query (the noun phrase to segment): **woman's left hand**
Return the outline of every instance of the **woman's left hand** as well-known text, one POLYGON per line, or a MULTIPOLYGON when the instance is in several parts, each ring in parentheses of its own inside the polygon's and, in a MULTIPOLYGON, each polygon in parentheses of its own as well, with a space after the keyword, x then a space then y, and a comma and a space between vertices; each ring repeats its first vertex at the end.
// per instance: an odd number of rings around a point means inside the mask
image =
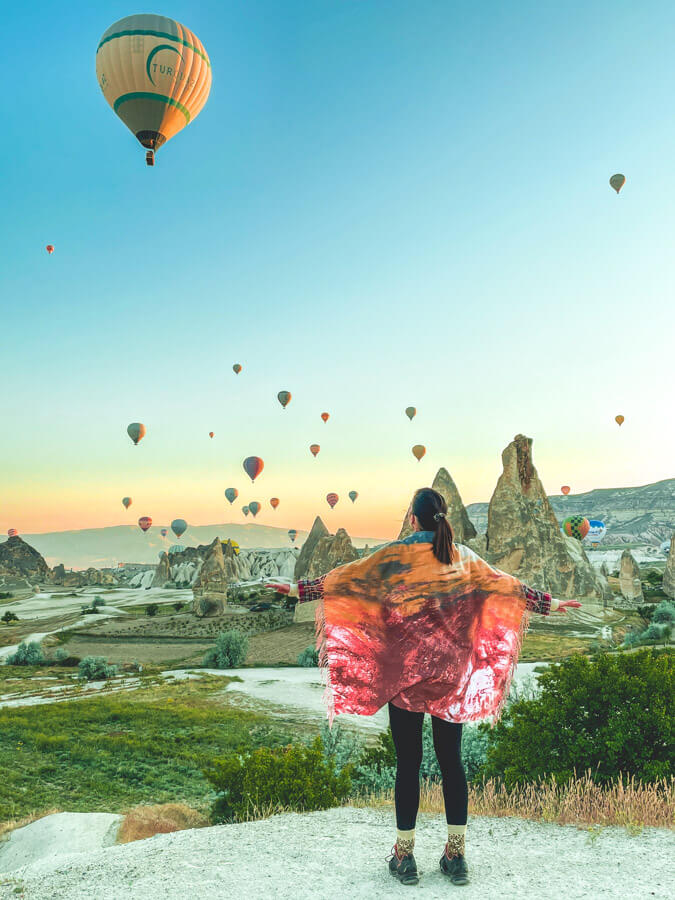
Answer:
POLYGON ((559 612, 566 613, 567 608, 571 608, 576 609, 581 608, 581 603, 577 600, 552 600, 552 612, 559 612), (556 603, 559 604, 554 609, 553 605, 556 603))

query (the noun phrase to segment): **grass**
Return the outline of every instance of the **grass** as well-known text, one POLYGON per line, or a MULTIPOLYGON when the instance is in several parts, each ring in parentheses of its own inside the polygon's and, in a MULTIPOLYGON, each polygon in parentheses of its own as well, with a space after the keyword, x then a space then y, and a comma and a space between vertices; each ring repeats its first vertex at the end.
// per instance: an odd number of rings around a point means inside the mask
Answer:
POLYGON ((183 830, 204 827, 211 824, 208 818, 202 813, 182 803, 168 803, 158 805, 138 806, 126 813, 117 836, 117 843, 127 843, 148 838, 158 834, 163 834, 183 830))

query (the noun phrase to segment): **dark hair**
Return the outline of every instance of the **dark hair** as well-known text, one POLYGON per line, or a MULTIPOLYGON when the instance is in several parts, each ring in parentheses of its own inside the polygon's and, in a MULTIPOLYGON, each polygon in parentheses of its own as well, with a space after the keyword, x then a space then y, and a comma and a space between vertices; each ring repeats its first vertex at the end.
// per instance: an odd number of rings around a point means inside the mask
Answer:
POLYGON ((433 547, 434 556, 443 564, 449 564, 455 560, 456 552, 453 542, 454 538, 452 528, 447 519, 448 510, 446 501, 441 494, 431 488, 422 488, 415 493, 412 504, 412 512, 418 520, 423 530, 434 532, 433 547))

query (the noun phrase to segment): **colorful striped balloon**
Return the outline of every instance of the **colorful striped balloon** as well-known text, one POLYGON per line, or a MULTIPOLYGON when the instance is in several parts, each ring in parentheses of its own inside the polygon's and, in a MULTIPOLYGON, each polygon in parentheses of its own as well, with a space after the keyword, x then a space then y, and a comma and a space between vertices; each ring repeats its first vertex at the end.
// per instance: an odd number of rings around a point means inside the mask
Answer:
POLYGON ((326 495, 326 501, 332 510, 339 501, 339 497, 337 493, 332 492, 326 495))

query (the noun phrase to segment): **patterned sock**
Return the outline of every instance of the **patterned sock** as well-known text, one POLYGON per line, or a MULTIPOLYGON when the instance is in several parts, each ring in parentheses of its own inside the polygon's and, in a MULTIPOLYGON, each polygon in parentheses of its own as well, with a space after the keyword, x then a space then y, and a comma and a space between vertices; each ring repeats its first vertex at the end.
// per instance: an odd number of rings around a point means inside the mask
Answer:
POLYGON ((461 826, 455 825, 448 825, 448 842, 446 848, 446 854, 449 859, 465 855, 465 843, 466 825, 461 826))
POLYGON ((412 854, 413 852, 415 841, 415 828, 408 830, 403 830, 397 829, 397 839, 396 844, 397 852, 399 857, 408 854, 412 854))

